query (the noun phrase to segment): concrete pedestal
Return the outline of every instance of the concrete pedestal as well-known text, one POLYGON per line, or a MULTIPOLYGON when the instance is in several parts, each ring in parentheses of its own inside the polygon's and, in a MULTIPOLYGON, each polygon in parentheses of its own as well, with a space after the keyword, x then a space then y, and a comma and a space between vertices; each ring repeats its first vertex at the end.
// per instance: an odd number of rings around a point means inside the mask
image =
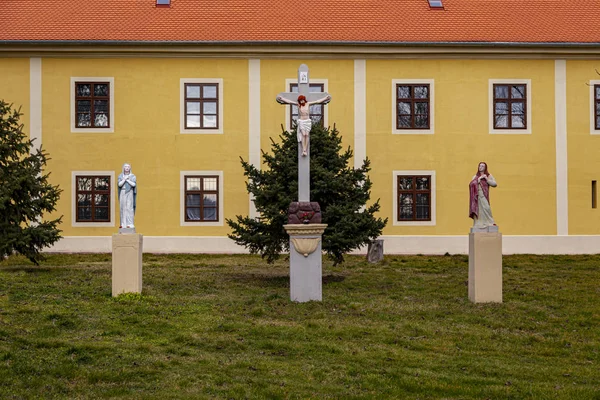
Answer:
POLYGON ((469 300, 475 303, 493 302, 502 303, 502 234, 498 232, 475 232, 469 234, 469 262, 468 285, 468 294, 469 300))
POLYGON ((143 242, 143 235, 139 234, 113 234, 112 239, 112 296, 115 297, 123 293, 142 293, 142 264, 143 242))
POLYGON ((325 224, 289 224, 284 226, 287 232, 290 236, 290 297, 292 301, 300 302, 317 301, 322 301, 322 235, 327 225, 325 224))

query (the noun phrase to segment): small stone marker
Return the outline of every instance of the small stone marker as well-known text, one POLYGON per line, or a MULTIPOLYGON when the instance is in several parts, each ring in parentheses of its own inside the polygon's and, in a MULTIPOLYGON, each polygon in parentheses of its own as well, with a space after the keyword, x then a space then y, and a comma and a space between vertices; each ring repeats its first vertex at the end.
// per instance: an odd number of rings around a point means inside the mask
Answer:
POLYGON ((502 234, 494 227, 493 231, 485 232, 477 231, 469 233, 469 261, 468 284, 468 294, 469 300, 475 303, 480 303, 491 302, 502 303, 502 234))
POLYGON ((384 254, 383 243, 383 239, 377 239, 371 241, 368 246, 367 257, 368 262, 372 263, 376 263, 382 261, 384 254))

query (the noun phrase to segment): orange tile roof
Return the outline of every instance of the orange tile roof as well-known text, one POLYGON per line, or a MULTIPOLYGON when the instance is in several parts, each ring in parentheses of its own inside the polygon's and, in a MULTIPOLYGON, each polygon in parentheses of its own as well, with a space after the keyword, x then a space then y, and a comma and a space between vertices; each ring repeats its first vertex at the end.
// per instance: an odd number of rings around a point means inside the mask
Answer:
POLYGON ((430 9, 427 0, 328 0, 301 2, 286 0, 172 0, 170 8, 156 7, 156 0, 1 0, 0 5, 0 41, 162 41, 205 42, 381 42, 394 43, 449 42, 467 42, 600 43, 600 0, 443 0, 444 10, 430 9))

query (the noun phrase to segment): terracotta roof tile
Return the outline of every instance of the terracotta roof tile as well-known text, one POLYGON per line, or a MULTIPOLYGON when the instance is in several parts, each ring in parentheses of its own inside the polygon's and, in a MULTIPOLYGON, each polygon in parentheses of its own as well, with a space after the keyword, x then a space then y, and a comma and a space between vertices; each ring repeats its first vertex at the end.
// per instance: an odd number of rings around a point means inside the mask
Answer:
POLYGON ((417 42, 538 42, 600 43, 600 0, 443 0, 444 10, 429 9, 427 0, 325 0, 307 3, 307 9, 300 12, 299 3, 288 0, 172 0, 169 8, 155 7, 155 0, 3 0, 0 4, 0 41, 171 41, 204 42, 224 41, 233 42, 417 42))

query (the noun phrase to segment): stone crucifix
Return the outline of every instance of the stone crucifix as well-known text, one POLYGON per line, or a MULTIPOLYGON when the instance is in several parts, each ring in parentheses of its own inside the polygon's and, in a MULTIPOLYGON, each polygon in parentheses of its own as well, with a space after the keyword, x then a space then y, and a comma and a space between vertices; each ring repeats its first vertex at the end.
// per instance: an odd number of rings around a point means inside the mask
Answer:
POLYGON ((298 142, 302 144, 298 146, 298 202, 310 202, 310 176, 309 135, 311 128, 310 105, 317 104, 328 104, 331 100, 331 96, 327 93, 320 92, 316 93, 311 93, 309 83, 309 70, 307 65, 301 64, 298 70, 298 92, 283 92, 278 95, 276 99, 280 104, 298 105, 297 137, 298 142))

